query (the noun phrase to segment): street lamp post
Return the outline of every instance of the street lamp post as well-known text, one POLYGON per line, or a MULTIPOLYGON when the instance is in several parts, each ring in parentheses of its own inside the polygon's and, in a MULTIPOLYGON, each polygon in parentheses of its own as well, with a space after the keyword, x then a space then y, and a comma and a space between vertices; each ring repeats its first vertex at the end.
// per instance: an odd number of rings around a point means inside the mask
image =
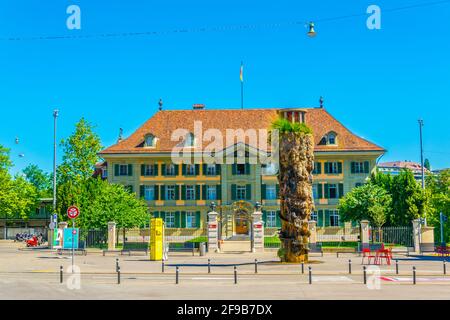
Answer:
POLYGON ((51 218, 50 230, 49 243, 49 247, 53 249, 53 243, 54 239, 53 238, 54 234, 53 229, 58 227, 56 225, 57 221, 55 218, 56 210, 56 206, 57 202, 56 197, 56 187, 57 189, 56 182, 56 172, 57 150, 57 119, 59 115, 59 112, 56 108, 53 112, 54 124, 54 141, 53 160, 53 212, 51 218))
POLYGON ((419 119, 418 122, 419 122, 420 140, 420 145, 421 163, 421 177, 422 189, 426 188, 425 187, 425 182, 424 169, 424 165, 423 148, 423 144, 422 129, 424 124, 422 119, 419 119))
POLYGON ((57 154, 56 156, 57 150, 57 133, 56 135, 57 129, 57 120, 59 113, 58 109, 53 111, 54 123, 54 138, 53 167, 53 212, 56 212, 56 162, 57 154))

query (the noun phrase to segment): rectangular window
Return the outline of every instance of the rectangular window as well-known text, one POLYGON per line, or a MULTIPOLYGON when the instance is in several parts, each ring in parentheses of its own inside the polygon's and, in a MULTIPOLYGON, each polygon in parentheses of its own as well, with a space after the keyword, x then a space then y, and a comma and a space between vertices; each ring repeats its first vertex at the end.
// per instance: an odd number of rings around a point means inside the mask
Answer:
POLYGON ((170 185, 166 187, 166 200, 176 200, 176 186, 172 185, 170 185))
POLYGON ((328 185, 329 191, 329 199, 334 199, 338 198, 338 192, 337 185, 335 184, 330 184, 328 185))
POLYGON ((195 186, 191 185, 187 185, 186 188, 186 200, 195 200, 195 186))
POLYGON ((216 186, 207 186, 207 200, 216 200, 217 188, 216 186))
POLYGON ((317 184, 313 184, 312 186, 313 194, 313 199, 317 199, 319 198, 318 195, 318 186, 317 184))
POLYGON ((119 176, 128 176, 128 165, 119 165, 119 176))
POLYGON ((311 220, 312 220, 317 222, 318 220, 318 215, 317 211, 313 211, 311 214, 311 220))
POLYGON ((195 176, 196 174, 195 169, 195 165, 191 164, 187 164, 189 165, 186 165, 186 175, 191 176, 195 176))
POLYGON ((269 228, 276 228, 276 218, 277 212, 275 211, 267 211, 266 216, 267 221, 266 222, 266 227, 269 228))
POLYGON ((146 176, 153 176, 155 174, 155 170, 153 169, 155 169, 154 165, 144 165, 143 172, 145 177, 146 176))
POLYGON ((236 189, 237 200, 245 200, 246 198, 246 186, 237 186, 236 189))
POLYGON ((108 175, 108 169, 106 168, 102 168, 102 177, 103 179, 107 179, 108 175))
POLYGON ((275 200, 276 198, 276 186, 274 185, 267 185, 266 188, 266 199, 269 200, 275 200))
POLYGON ((339 220, 339 211, 337 210, 330 210, 330 226, 339 226, 340 221, 339 220))
POLYGON ((326 162, 325 165, 326 173, 331 174, 336 174, 340 173, 339 166, 339 162, 326 162))
POLYGON ((152 201, 155 200, 155 187, 153 186, 144 186, 144 199, 148 201, 152 201))
POLYGON ((364 173, 364 162, 353 162, 353 163, 354 168, 353 173, 359 174, 357 173, 364 173))
POLYGON ((314 162, 314 168, 312 173, 315 174, 321 174, 321 163, 319 162, 314 162))
POLYGON ((197 228, 196 213, 194 212, 186 212, 186 228, 197 228))
POLYGON ((245 164, 237 164, 236 167, 236 171, 237 175, 244 175, 246 174, 245 167, 246 167, 245 164))
POLYGON ((166 166, 166 170, 165 175, 170 176, 175 176, 176 174, 175 170, 175 166, 174 164, 170 164, 166 166))
POLYGON ((206 168, 206 175, 211 176, 215 176, 216 174, 216 165, 214 164, 208 164, 206 168))
POLYGON ((165 224, 166 228, 175 228, 176 224, 175 223, 175 213, 171 212, 166 212, 165 217, 165 224))

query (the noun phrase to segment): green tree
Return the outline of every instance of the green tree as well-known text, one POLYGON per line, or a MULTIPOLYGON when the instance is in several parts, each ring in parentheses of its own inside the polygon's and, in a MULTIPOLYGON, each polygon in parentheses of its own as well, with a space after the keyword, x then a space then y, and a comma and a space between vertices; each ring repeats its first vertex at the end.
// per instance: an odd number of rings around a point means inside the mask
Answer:
POLYGON ((0 170, 2 170, 6 171, 10 169, 11 166, 12 168, 12 163, 10 159, 10 149, 6 148, 2 145, 0 143, 0 170))
POLYGON ((10 213, 11 214, 19 215, 22 219, 27 220, 32 212, 37 208, 39 199, 38 192, 35 186, 19 175, 17 175, 11 184, 10 196, 13 200, 12 207, 10 213))
POLYGON ((341 217, 344 221, 355 221, 368 220, 373 225, 380 228, 386 223, 388 214, 390 211, 392 200, 391 196, 387 193, 385 189, 379 186, 369 183, 362 186, 352 189, 352 191, 346 194, 339 202, 339 206, 338 206, 341 217))
MULTIPOLYGON (((427 175, 426 186, 428 196, 429 194, 430 204, 430 208, 427 216, 429 224, 435 226, 435 238, 437 242, 441 242, 440 231, 440 212, 450 218, 450 169, 441 172, 435 175, 427 175)), ((450 242, 450 221, 448 221, 444 226, 444 239, 446 242, 450 242)))
MULTIPOLYGON (((118 228, 130 228, 142 226, 148 221, 149 217, 147 204, 143 200, 136 198, 135 194, 129 192, 121 185, 110 184, 106 181, 100 179, 90 178, 81 183, 75 184, 69 181, 58 188, 58 206, 59 212, 66 212, 67 208, 72 205, 78 206, 81 212, 80 216, 77 220, 77 225, 85 229, 100 228, 106 228, 109 221, 116 221, 118 228)), ((65 214, 61 218, 66 219, 65 214)))
POLYGON ((32 184, 25 180, 22 176, 18 175, 16 177, 12 178, 8 171, 13 165, 9 156, 9 150, 0 145, 0 212, 3 216, 10 217, 19 216, 24 219, 28 218, 30 213, 34 211, 38 202, 38 196, 36 188, 32 184))
POLYGON ((391 187, 389 191, 392 198, 392 210, 388 220, 390 225, 409 225, 411 221, 420 217, 424 217, 427 206, 427 199, 426 194, 422 189, 419 183, 415 179, 411 170, 402 170, 399 175, 398 175, 393 178, 391 187))
POLYGON ((427 193, 423 191, 419 183, 415 179, 411 170, 404 169, 397 175, 393 177, 389 174, 378 172, 372 175, 370 179, 370 183, 381 187, 391 196, 392 200, 391 210, 388 214, 387 225, 399 226, 410 225, 412 220, 424 216, 427 211, 428 205, 428 201, 427 193))
POLYGON ((25 175, 25 179, 36 187, 40 197, 50 197, 52 194, 52 180, 51 175, 45 172, 37 166, 30 164, 22 171, 25 175))
POLYGON ((431 165, 429 159, 427 159, 429 158, 425 159, 424 164, 424 166, 426 169, 431 171, 431 165))
POLYGON ((61 145, 63 149, 63 160, 58 169, 58 178, 61 183, 64 183, 70 180, 75 181, 81 181, 89 179, 94 174, 95 165, 99 159, 98 154, 102 149, 102 147, 99 136, 93 131, 93 126, 83 118, 76 124, 74 133, 67 139, 62 141, 61 145))

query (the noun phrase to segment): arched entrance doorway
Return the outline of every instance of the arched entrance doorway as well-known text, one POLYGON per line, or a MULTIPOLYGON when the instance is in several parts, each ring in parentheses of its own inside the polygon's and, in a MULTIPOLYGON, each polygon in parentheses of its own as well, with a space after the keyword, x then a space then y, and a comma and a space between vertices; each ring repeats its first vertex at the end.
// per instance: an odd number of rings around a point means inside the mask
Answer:
POLYGON ((233 235, 240 236, 251 236, 252 217, 251 215, 253 208, 252 204, 244 201, 239 201, 232 204, 232 211, 233 231, 233 235))
POLYGON ((235 234, 238 235, 249 235, 251 222, 249 218, 249 216, 247 212, 243 211, 239 211, 235 213, 234 221, 235 225, 235 234))

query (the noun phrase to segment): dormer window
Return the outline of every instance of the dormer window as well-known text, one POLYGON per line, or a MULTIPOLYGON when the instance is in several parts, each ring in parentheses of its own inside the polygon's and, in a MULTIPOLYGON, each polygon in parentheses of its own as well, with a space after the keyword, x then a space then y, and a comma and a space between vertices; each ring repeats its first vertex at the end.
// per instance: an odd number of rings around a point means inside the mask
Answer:
POLYGON ((331 132, 327 134, 327 144, 330 145, 335 145, 337 144, 336 137, 336 133, 332 132, 331 132))
POLYGON ((154 135, 150 134, 145 137, 145 147, 155 147, 156 143, 156 137, 154 135))
POLYGON ((195 137, 193 133, 189 133, 186 137, 185 144, 185 146, 189 147, 193 147, 195 144, 195 137))

